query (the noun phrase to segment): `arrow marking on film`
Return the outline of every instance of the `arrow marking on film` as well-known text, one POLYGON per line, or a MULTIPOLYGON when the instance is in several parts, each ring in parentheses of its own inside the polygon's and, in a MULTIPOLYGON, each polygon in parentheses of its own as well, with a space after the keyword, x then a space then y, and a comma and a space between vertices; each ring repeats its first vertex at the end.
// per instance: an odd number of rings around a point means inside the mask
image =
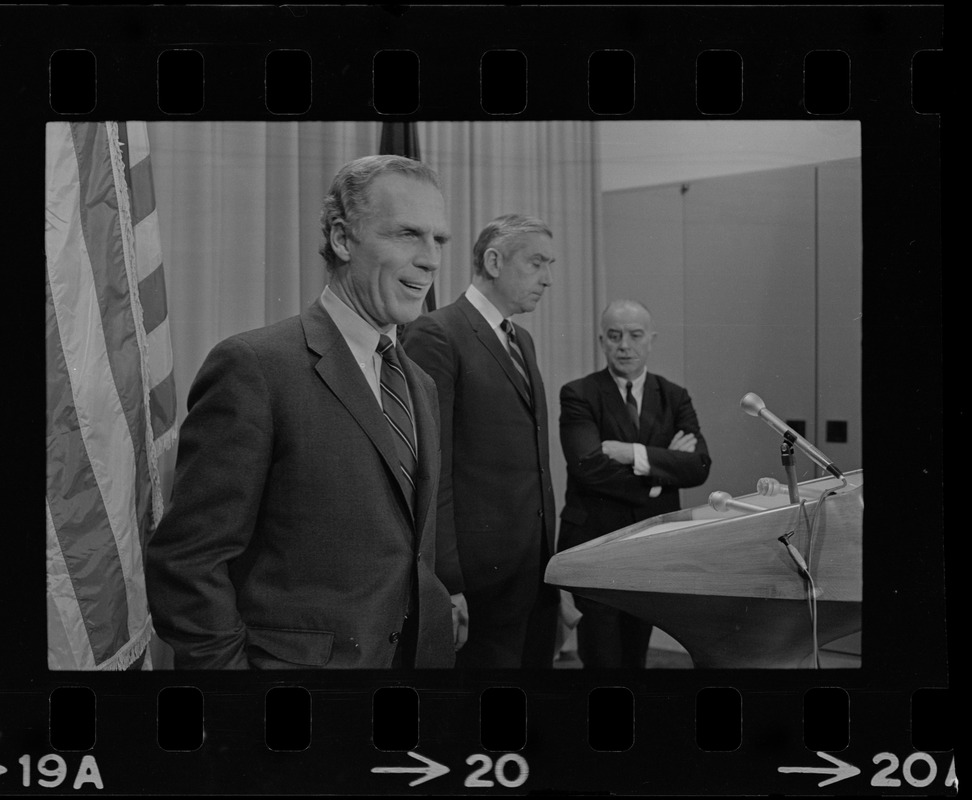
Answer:
POLYGON ((8 771, 3 765, 0 765, 0 777, 8 771))
POLYGON ((832 776, 817 785, 821 787, 858 775, 861 770, 850 764, 819 750, 816 755, 831 762, 835 766, 823 767, 779 767, 778 772, 783 773, 807 773, 828 774, 832 776))
POLYGON ((371 773, 419 773, 421 776, 409 782, 409 786, 415 786, 443 775, 449 772, 449 768, 441 764, 412 751, 408 751, 408 755, 424 763, 424 766, 416 767, 375 767, 371 769, 371 773))

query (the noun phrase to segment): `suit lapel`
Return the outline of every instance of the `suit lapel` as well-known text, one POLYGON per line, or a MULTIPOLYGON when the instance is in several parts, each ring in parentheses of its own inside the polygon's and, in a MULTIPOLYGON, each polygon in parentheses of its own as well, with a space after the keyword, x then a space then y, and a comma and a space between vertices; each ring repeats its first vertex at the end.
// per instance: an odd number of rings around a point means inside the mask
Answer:
MULTIPOLYGON (((618 429, 624 432, 625 441, 637 442, 639 437, 623 400, 616 382, 607 368, 596 374, 596 378, 599 390, 602 395, 605 407, 613 418, 618 429)), ((643 400, 642 409, 642 422, 645 406, 643 400)))
POLYGON ((398 455, 391 431, 374 395, 337 326, 317 301, 301 314, 307 346, 321 357, 314 368, 322 380, 344 406, 369 438, 394 476, 399 487, 402 503, 407 506, 401 481, 398 455))
MULTIPOLYGON (((499 340, 496 334, 479 311, 469 301, 465 295, 461 295, 456 302, 464 314, 480 342, 491 354, 516 390, 524 404, 532 411, 530 398, 528 397, 509 354, 499 340)), ((535 356, 528 358, 524 352, 534 386, 535 392, 538 387, 539 374, 536 367, 535 356)))

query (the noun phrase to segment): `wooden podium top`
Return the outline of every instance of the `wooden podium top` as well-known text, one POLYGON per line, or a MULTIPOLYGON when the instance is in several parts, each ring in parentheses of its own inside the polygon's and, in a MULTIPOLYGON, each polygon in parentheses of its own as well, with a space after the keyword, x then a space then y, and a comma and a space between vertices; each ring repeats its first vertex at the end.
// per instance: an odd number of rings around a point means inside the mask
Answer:
POLYGON ((547 583, 567 588, 592 588, 640 592, 804 600, 806 596, 805 582, 779 537, 792 531, 789 541, 807 562, 819 600, 861 602, 862 591, 863 470, 846 473, 847 486, 831 476, 798 484, 802 503, 790 505, 788 495, 746 495, 735 499, 766 509, 758 512, 718 511, 706 505, 654 517, 557 554, 549 562, 545 577, 547 583))

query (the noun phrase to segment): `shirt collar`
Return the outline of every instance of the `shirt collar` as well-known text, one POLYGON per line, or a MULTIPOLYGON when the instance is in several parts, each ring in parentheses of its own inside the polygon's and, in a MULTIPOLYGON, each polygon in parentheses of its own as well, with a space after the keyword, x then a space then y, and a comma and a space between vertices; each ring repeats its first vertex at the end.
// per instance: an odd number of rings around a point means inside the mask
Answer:
POLYGON ((471 283, 464 294, 469 301, 482 315, 494 330, 498 329, 504 319, 501 313, 485 296, 476 286, 471 283))
POLYGON ((609 373, 622 393, 626 392, 626 385, 629 380, 632 382, 632 392, 637 393, 642 392, 647 375, 647 369, 643 369, 637 378, 623 377, 619 377, 609 370, 609 373))
MULTIPOLYGON (((379 341, 380 333, 332 291, 327 285, 320 296, 320 303, 331 317, 348 344, 358 362, 363 363, 375 354, 379 341)), ((397 326, 392 326, 386 334, 394 344, 397 340, 397 326)))

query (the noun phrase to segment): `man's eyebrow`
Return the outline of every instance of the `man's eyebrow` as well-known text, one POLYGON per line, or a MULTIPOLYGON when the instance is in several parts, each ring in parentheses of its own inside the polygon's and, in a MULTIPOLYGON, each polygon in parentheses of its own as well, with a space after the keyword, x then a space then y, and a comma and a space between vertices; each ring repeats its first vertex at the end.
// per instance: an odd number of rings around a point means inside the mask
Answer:
POLYGON ((441 243, 446 243, 451 240, 451 235, 444 232, 433 232, 431 228, 409 223, 402 223, 398 230, 401 232, 407 232, 419 235, 423 235, 427 232, 431 232, 434 238, 441 243))

